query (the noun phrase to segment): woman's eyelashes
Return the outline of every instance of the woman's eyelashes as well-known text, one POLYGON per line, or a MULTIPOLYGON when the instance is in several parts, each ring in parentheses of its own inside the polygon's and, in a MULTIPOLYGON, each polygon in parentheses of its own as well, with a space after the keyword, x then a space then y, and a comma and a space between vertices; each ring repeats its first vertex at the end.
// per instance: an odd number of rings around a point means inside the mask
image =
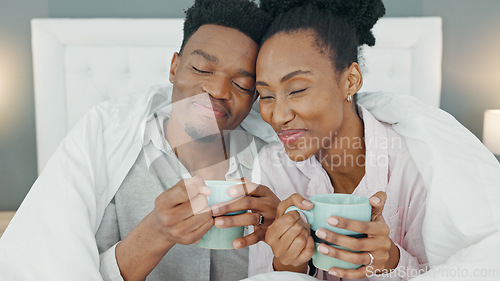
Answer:
MULTIPOLYGON (((299 90, 293 91, 292 91, 287 95, 293 95, 297 94, 302 93, 309 89, 310 88, 304 88, 299 90)), ((257 90, 257 93, 260 97, 261 101, 263 99, 270 99, 275 97, 271 95, 261 95, 257 90)))
POLYGON ((305 88, 303 89, 290 92, 289 96, 290 95, 296 94, 304 92, 309 88, 305 88))
POLYGON ((267 95, 261 95, 257 89, 256 91, 255 91, 257 95, 258 95, 261 100, 270 99, 275 97, 270 95, 265 96, 267 95))

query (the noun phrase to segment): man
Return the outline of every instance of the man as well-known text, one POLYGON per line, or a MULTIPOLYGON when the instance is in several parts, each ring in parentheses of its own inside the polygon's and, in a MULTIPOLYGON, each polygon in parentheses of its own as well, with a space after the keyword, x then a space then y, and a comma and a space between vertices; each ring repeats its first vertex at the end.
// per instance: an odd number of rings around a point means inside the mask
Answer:
POLYGON ((186 13, 183 43, 180 52, 175 54, 171 62, 170 81, 174 87, 157 87, 147 96, 123 98, 96 106, 75 127, 65 139, 36 182, 0 242, 0 280, 9 280, 154 280, 234 280, 246 278, 248 270, 248 246, 263 240, 265 231, 273 220, 279 199, 265 187, 248 184, 246 193, 242 187, 232 190, 244 197, 227 206, 212 210, 207 208, 207 191, 203 179, 237 179, 250 176, 253 159, 264 142, 235 130, 247 116, 256 97, 254 89, 255 63, 259 42, 270 18, 249 0, 198 0, 186 13), (213 225, 224 227, 256 225, 253 233, 234 241, 233 246, 240 250, 214 251, 193 246, 213 225), (250 210, 254 211, 231 217, 215 217, 236 210, 250 210))

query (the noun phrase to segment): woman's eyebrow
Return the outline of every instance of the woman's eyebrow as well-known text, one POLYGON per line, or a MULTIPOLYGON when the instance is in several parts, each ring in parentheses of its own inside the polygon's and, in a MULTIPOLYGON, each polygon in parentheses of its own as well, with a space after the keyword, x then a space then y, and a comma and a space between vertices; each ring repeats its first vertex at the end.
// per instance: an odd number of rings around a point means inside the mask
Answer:
POLYGON ((312 72, 311 71, 297 70, 286 75, 281 78, 280 83, 283 83, 298 75, 305 74, 312 74, 312 72))
MULTIPOLYGON (((313 73, 310 71, 300 70, 296 70, 286 75, 281 78, 280 83, 283 83, 289 80, 298 75, 305 74, 311 75, 313 73)), ((263 86, 267 87, 270 86, 266 83, 262 81, 257 81, 256 84, 256 86, 263 86)))

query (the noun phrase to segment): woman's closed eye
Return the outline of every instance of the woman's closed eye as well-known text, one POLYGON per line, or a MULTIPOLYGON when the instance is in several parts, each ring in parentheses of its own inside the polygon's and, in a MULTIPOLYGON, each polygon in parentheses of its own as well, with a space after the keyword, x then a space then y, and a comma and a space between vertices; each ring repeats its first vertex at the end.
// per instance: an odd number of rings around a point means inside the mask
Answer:
POLYGON ((290 95, 301 93, 306 91, 308 88, 305 88, 303 89, 290 92, 290 95))
POLYGON ((257 95, 258 95, 261 100, 270 99, 275 97, 271 95, 262 95, 258 92, 260 91, 255 90, 257 91, 255 91, 257 95))

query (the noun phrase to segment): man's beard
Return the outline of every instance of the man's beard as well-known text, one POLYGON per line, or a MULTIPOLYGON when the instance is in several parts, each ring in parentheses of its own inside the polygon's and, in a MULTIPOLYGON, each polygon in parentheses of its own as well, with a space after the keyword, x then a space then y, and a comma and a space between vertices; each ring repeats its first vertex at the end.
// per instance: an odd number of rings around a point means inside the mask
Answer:
POLYGON ((215 134, 209 134, 201 129, 186 124, 185 128, 185 132, 195 141, 202 143, 208 143, 212 142, 218 138, 221 135, 217 133, 215 134))

